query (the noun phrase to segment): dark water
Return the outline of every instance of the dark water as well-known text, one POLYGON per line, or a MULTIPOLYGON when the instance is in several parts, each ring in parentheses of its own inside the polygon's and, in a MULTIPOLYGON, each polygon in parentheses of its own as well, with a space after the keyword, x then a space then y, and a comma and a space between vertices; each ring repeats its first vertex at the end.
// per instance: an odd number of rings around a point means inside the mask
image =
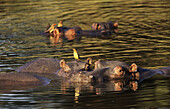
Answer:
MULTIPOLYGON (((83 1, 79 0, 70 1, 68 0, 63 1, 59 0, 55 1, 49 0, 50 1, 42 0, 1 0, 0 3, 0 71, 1 73, 13 71, 20 66, 34 59, 41 57, 49 57, 61 59, 65 59, 67 61, 73 61, 72 48, 76 48, 79 53, 82 60, 88 57, 92 57, 94 61, 99 59, 114 60, 118 60, 126 62, 130 64, 134 62, 140 67, 154 69, 167 66, 170 66, 170 2, 167 0, 107 0, 92 1, 88 0, 83 1), (68 26, 71 27, 77 25, 81 27, 85 30, 91 29, 90 26, 93 22, 119 21, 119 35, 113 34, 110 38, 92 37, 83 36, 80 41, 67 41, 62 44, 64 45, 50 43, 49 39, 41 34, 48 23, 58 23, 61 19, 64 23, 64 26, 68 26)), ((157 76, 139 84, 138 89, 135 91, 128 87, 123 88, 123 91, 120 91, 120 87, 116 87, 121 82, 114 81, 110 83, 96 85, 86 84, 78 84, 66 83, 56 80, 45 86, 13 86, 0 87, 0 108, 79 108, 119 108, 140 108, 151 107, 170 108, 170 79, 161 76, 157 76)))

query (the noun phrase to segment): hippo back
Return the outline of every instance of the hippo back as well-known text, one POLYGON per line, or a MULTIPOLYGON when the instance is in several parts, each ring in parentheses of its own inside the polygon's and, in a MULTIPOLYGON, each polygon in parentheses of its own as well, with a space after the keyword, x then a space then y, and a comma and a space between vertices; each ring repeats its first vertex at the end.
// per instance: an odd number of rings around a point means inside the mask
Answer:
POLYGON ((32 61, 28 63, 27 63, 24 65, 20 67, 15 71, 20 72, 35 73, 53 73, 57 72, 57 71, 60 67, 59 60, 51 58, 39 58, 37 59, 32 61))
POLYGON ((31 84, 41 84, 41 83, 45 84, 50 82, 50 80, 46 78, 35 75, 30 74, 26 73, 2 73, 4 74, 0 74, 0 85, 14 85, 23 84, 21 85, 28 84, 26 85, 31 84))
POLYGON ((160 70, 164 76, 170 76, 170 66, 166 67, 157 69, 160 70))

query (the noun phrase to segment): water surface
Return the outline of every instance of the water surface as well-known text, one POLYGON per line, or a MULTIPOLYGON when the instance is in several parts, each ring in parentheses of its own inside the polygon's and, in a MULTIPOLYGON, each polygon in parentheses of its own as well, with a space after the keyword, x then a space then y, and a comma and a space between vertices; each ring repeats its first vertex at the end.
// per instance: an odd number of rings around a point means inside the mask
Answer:
MULTIPOLYGON (((79 0, 70 1, 68 0, 63 1, 28 0, 1 0, 0 3, 0 73, 15 71, 15 69, 32 60, 42 57, 50 57, 60 59, 64 59, 67 61, 73 61, 72 48, 76 48, 82 60, 84 60, 89 57, 92 57, 94 61, 99 59, 112 60, 119 60, 130 64, 135 62, 139 67, 154 69, 167 66, 170 66, 170 32, 169 34, 170 26, 170 2, 167 0, 133 0, 129 1, 123 0, 92 0, 94 1, 87 0, 83 1, 79 0), (89 30, 92 23, 94 22, 119 21, 119 35, 113 34, 110 38, 92 37, 83 36, 79 41, 67 41, 62 44, 52 44, 47 37, 43 36, 42 33, 48 23, 58 23, 61 19, 64 23, 64 26, 68 26, 71 27, 77 25, 85 30, 89 30)), ((0 108, 70 108, 136 108, 155 107, 166 108, 170 107, 169 103, 170 99, 169 79, 161 76, 157 76, 139 84, 139 88, 135 91, 130 88, 124 88, 123 91, 116 90, 115 82, 101 85, 63 83, 57 80, 52 81, 48 86, 37 86, 33 87, 28 86, 12 87, 0 87, 0 108)))

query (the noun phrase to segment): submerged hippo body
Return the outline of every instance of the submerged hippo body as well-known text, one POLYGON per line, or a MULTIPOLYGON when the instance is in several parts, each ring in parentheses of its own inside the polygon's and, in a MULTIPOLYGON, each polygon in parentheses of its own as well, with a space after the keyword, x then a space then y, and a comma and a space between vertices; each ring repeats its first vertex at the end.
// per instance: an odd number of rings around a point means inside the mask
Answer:
POLYGON ((140 77, 139 81, 142 82, 142 81, 151 77, 158 74, 168 77, 170 77, 170 66, 167 66, 169 67, 165 67, 156 69, 145 69, 138 67, 138 69, 137 69, 140 75, 140 77))
POLYGON ((4 74, 0 74, 0 86, 5 85, 28 85, 35 84, 33 85, 38 84, 36 85, 41 84, 47 84, 51 81, 50 80, 44 77, 39 76, 26 73, 2 73, 4 74))
POLYGON ((60 67, 60 63, 59 63, 60 61, 56 59, 52 58, 40 58, 36 59, 28 63, 27 63, 24 65, 20 67, 16 70, 17 72, 30 73, 53 73, 57 72, 57 71, 60 67))

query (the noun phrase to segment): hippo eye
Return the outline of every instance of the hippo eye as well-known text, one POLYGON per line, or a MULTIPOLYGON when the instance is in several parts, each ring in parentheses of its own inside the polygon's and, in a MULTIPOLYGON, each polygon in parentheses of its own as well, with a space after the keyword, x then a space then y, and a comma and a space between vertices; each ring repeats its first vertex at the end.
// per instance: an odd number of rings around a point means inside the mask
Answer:
POLYGON ((119 72, 122 72, 124 70, 120 69, 119 72))

